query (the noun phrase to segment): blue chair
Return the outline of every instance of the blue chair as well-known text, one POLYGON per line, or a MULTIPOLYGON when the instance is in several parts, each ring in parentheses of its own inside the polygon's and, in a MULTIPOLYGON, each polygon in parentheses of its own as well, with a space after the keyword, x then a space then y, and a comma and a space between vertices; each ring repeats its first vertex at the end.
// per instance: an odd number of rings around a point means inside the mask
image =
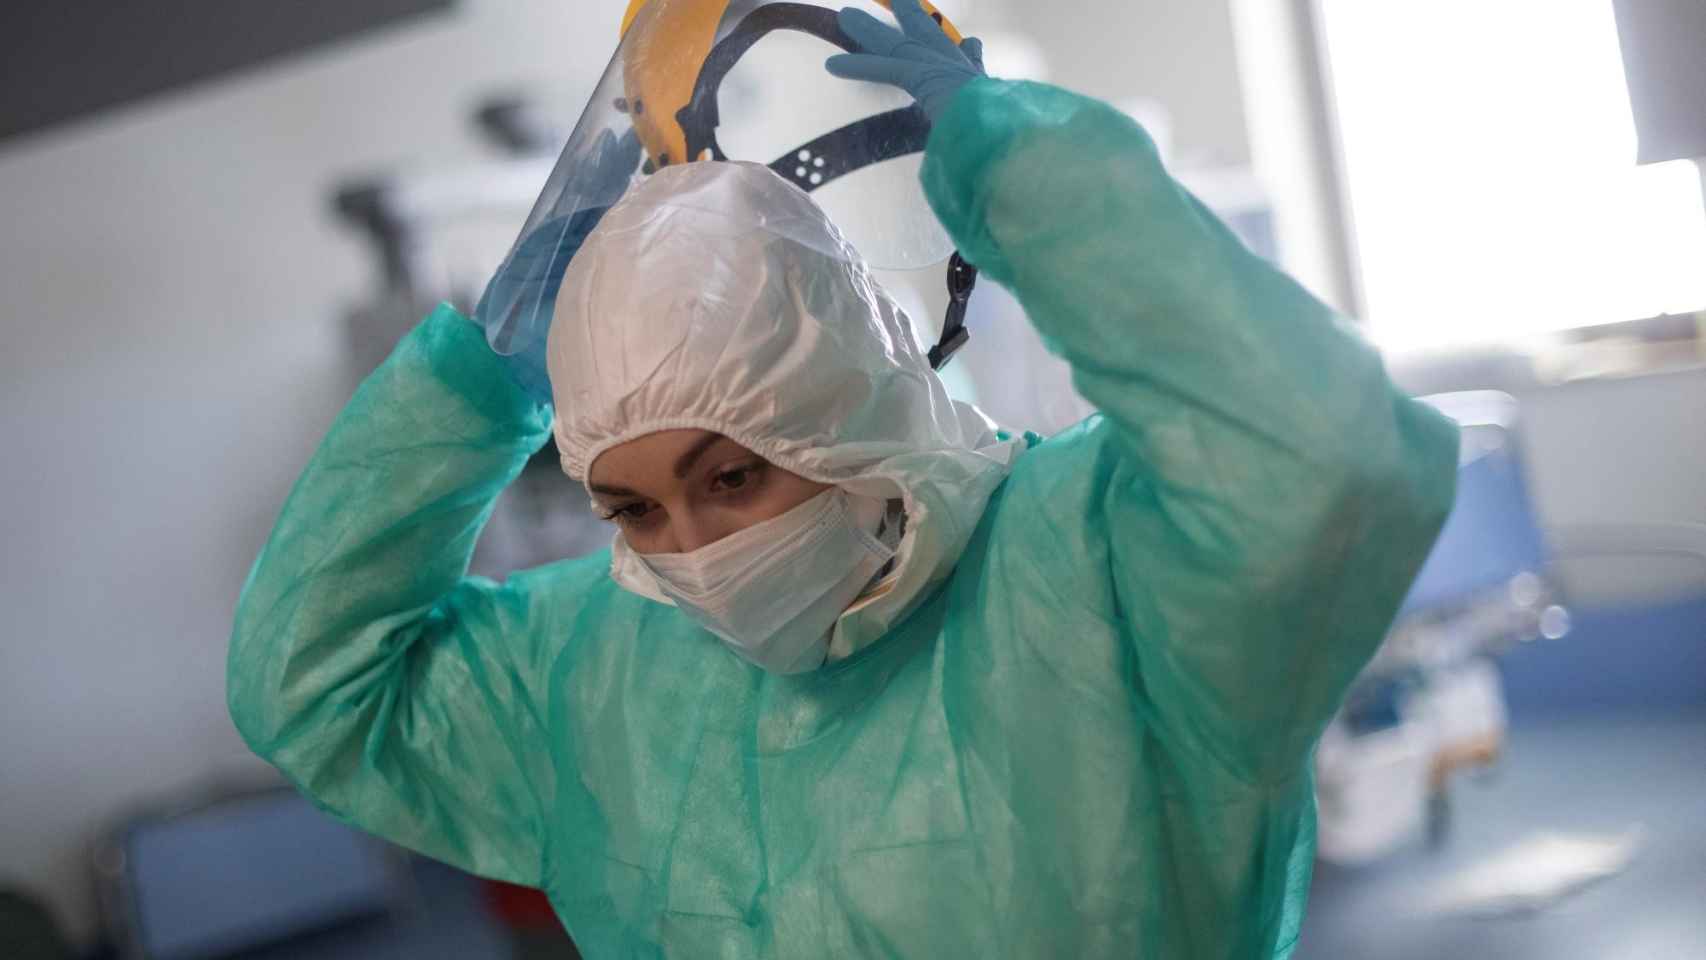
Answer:
POLYGON ((95 865, 108 937, 126 960, 207 960, 237 956, 254 960, 323 960, 395 958, 399 960, 507 958, 511 953, 505 931, 486 913, 476 879, 401 851, 325 815, 292 789, 280 787, 255 790, 222 790, 177 809, 135 814, 105 836, 97 848, 95 865))
POLYGON ((126 956, 171 960, 240 955, 312 934, 389 915, 402 899, 400 865, 379 844, 321 814, 291 789, 272 789, 221 796, 189 809, 134 817, 105 841, 97 859, 111 927, 126 956))
POLYGON ((1462 433, 1456 496, 1453 507, 1434 547, 1402 603, 1389 636, 1358 684, 1364 687, 1478 656, 1499 653, 1524 640, 1562 637, 1570 628, 1569 614, 1558 601, 1560 592, 1550 572, 1552 551, 1541 525, 1527 482, 1516 425, 1517 401, 1506 393, 1473 391, 1421 398, 1458 422, 1462 433))
POLYGON ((1477 391, 1423 398, 1459 423, 1462 439, 1456 500, 1444 528, 1402 606, 1398 619, 1450 614, 1509 588, 1523 579, 1544 577, 1549 555, 1530 494, 1515 434, 1516 400, 1505 393, 1477 391))
POLYGON ((1432 840, 1441 842, 1449 825, 1446 784, 1456 770, 1485 768, 1501 754, 1507 720, 1501 681, 1485 660, 1527 639, 1562 636, 1570 623, 1548 575, 1549 551, 1527 485, 1515 431, 1517 402, 1507 394, 1481 390, 1423 398, 1456 421, 1462 430, 1456 499, 1441 534, 1408 593, 1381 648, 1350 690, 1318 757, 1318 779, 1324 790, 1321 831, 1323 851, 1335 846, 1343 858, 1361 856, 1398 837, 1406 819, 1383 821, 1368 804, 1373 785, 1406 783, 1397 793, 1411 803, 1383 805, 1387 812, 1426 809, 1423 821, 1432 840), (1394 766, 1394 744, 1403 744, 1404 763, 1394 766))

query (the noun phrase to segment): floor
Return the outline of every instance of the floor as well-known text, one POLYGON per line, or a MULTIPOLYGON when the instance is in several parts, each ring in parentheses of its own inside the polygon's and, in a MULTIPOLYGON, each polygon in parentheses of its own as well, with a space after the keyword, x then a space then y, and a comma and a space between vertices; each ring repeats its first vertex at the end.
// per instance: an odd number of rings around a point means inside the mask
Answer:
POLYGON ((1614 960, 1646 958, 1706 958, 1706 705, 1658 712, 1602 711, 1519 722, 1512 731, 1505 760, 1486 781, 1461 781, 1452 791, 1450 829, 1440 849, 1428 850, 1422 842, 1381 864, 1355 869, 1318 865, 1310 907, 1295 960, 1489 958, 1504 960, 1614 960), (1638 826, 1644 839, 1627 870, 1546 907, 1497 917, 1443 913, 1424 904, 1435 885, 1538 833, 1617 834, 1638 826))

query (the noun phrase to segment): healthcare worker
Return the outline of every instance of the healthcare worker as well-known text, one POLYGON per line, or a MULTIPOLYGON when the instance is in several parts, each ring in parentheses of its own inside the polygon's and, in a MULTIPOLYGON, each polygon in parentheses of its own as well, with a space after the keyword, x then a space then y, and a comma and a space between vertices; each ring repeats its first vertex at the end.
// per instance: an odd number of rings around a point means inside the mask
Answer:
POLYGON ((546 352, 555 407, 535 403, 469 320, 440 307, 362 387, 296 486, 242 596, 230 651, 230 706, 247 742, 334 816, 475 873, 542 888, 587 957, 1269 957, 1289 954, 1300 927, 1314 844, 1310 751, 1349 681, 1374 649, 1448 510, 1456 460, 1454 428, 1394 390, 1376 353, 1288 277, 1253 255, 1165 173, 1145 132, 1112 107, 1050 86, 989 80, 908 0, 895 0, 900 29, 844 13, 863 52, 831 64, 838 75, 903 85, 934 120, 922 171, 930 201, 968 259, 1015 293, 1101 414, 1054 438, 1008 437, 945 395, 894 305, 807 196, 758 165, 706 162, 661 169, 614 206, 567 266, 546 352), (496 497, 553 428, 566 468, 621 525, 612 551, 488 582, 463 575, 472 545, 496 497))

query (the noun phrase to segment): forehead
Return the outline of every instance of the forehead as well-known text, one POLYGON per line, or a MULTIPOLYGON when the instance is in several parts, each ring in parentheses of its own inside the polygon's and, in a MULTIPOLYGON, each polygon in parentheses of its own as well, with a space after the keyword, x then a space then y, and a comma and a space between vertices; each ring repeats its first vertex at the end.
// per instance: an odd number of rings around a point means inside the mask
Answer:
POLYGON ((588 474, 588 485, 629 486, 644 483, 654 484, 674 480, 676 469, 682 459, 692 455, 729 448, 744 451, 737 443, 713 432, 700 429, 680 429, 656 432, 628 441, 606 451, 593 462, 588 474))

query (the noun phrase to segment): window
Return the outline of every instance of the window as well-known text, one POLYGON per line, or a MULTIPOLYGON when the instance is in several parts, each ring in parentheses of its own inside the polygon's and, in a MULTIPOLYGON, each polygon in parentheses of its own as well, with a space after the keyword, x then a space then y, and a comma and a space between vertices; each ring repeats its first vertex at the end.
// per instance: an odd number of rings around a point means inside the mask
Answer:
POLYGON ((1636 167, 1636 137, 1610 0, 1317 0, 1330 74, 1328 89, 1338 115, 1345 179, 1370 335, 1392 350, 1435 347, 1706 309, 1706 214, 1699 171, 1687 161, 1636 167))

